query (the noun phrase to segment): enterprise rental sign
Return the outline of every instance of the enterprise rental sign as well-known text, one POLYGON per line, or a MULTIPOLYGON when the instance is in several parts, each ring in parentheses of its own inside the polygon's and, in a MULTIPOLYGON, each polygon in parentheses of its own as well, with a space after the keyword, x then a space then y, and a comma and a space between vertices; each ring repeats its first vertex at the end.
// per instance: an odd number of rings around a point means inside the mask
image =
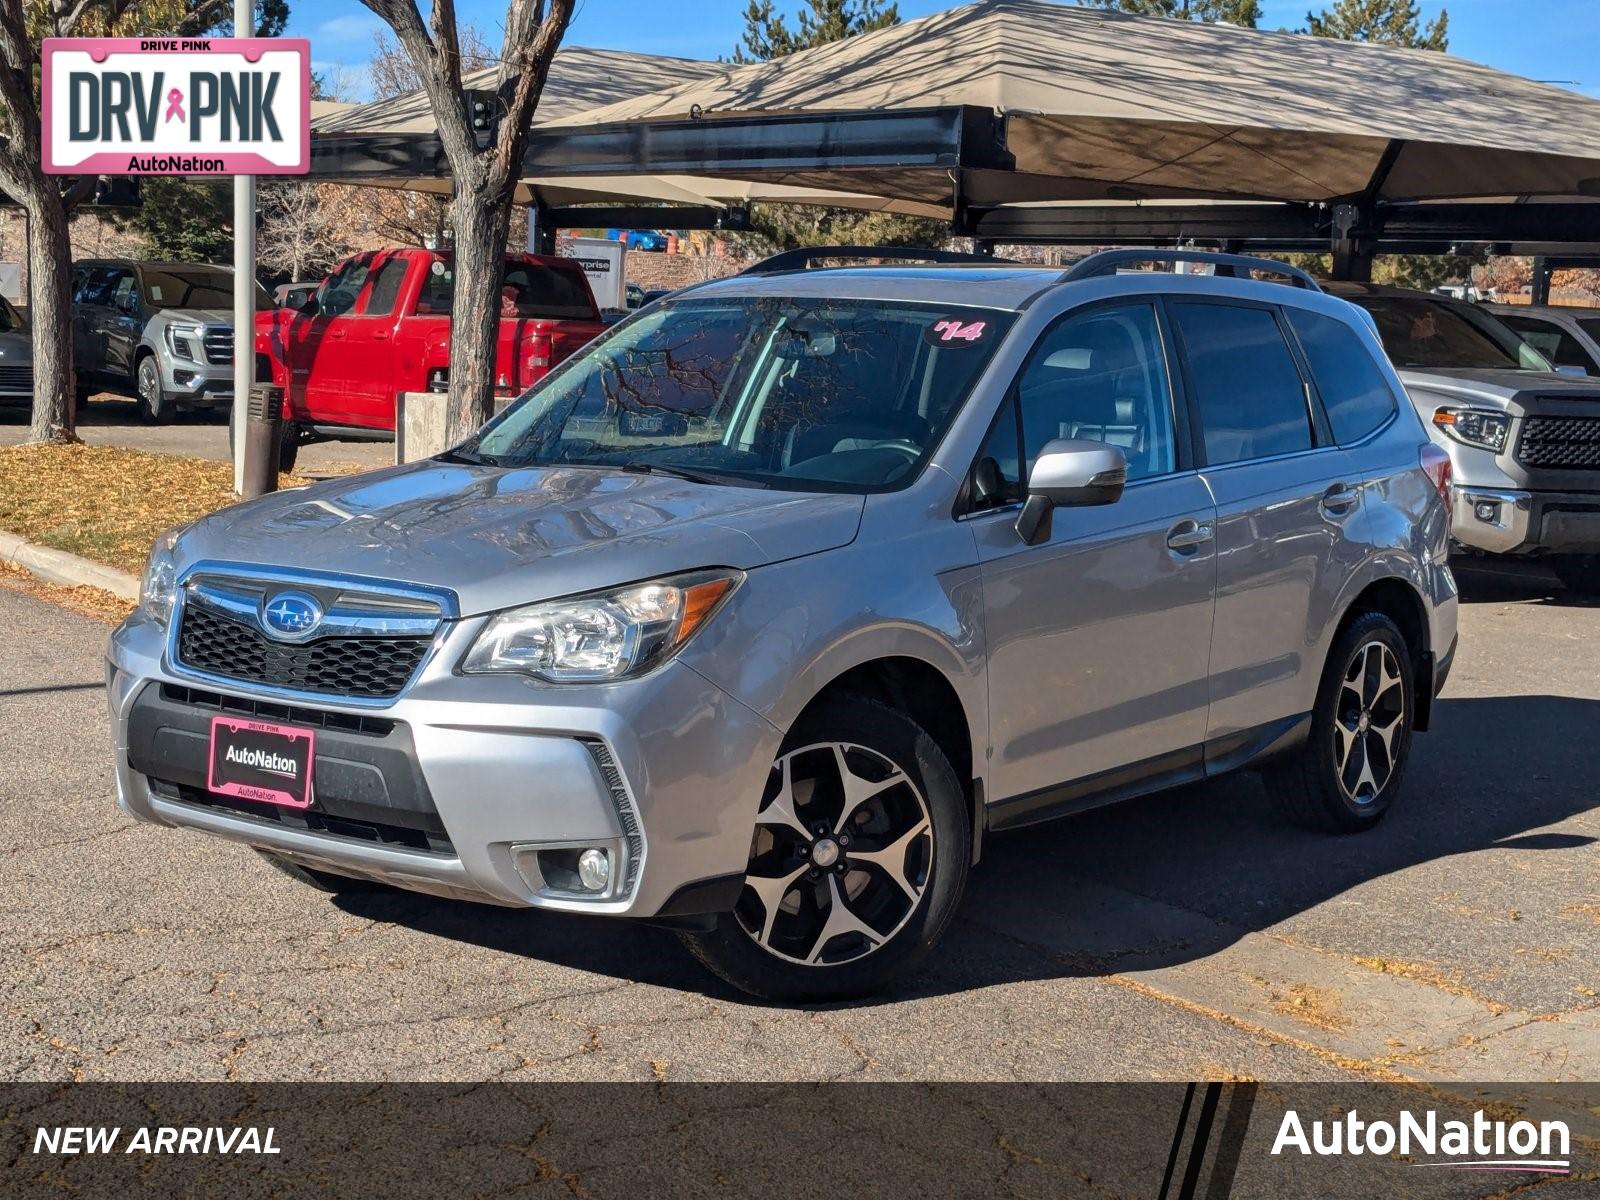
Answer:
POLYGON ((45 39, 42 44, 43 166, 47 174, 162 175, 307 174, 309 167, 309 43, 306 39, 214 38, 96 38, 92 39, 45 39))

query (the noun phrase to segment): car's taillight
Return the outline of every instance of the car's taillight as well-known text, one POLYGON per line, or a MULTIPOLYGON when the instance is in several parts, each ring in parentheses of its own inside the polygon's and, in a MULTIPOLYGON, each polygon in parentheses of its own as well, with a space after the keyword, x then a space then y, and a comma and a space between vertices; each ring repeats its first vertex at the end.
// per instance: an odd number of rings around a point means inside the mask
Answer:
POLYGON ((1448 507, 1450 503, 1450 486, 1452 474, 1452 462, 1447 452, 1432 443, 1425 443, 1419 449, 1419 462, 1422 469, 1432 482, 1448 507))

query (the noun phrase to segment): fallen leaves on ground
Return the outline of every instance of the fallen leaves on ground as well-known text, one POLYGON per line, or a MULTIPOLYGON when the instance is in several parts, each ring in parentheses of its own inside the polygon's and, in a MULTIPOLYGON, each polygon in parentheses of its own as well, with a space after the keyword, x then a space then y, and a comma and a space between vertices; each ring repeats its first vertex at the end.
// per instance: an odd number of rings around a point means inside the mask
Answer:
POLYGON ((66 586, 47 583, 36 578, 24 568, 13 562, 0 559, 0 589, 23 592, 110 625, 118 624, 131 613, 136 605, 101 589, 87 586, 66 586))
MULTIPOLYGON (((45 444, 0 447, 0 530, 124 570, 136 576, 142 574, 150 546, 160 532, 234 503, 231 463, 102 446, 45 444)), ((304 480, 284 475, 279 486, 299 486, 304 480)))

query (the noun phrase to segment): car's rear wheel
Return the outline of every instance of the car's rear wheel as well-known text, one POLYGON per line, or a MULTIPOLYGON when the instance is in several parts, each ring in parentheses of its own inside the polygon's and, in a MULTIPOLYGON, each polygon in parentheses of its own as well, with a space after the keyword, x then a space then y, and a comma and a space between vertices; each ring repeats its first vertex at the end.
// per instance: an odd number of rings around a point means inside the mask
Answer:
POLYGON ((903 714, 878 702, 849 696, 823 705, 796 725, 773 765, 757 816, 743 892, 733 912, 721 916, 712 931, 683 934, 686 944, 712 971, 742 990, 770 999, 814 1001, 854 997, 874 992, 916 968, 943 934, 960 899, 971 857, 971 820, 965 793, 947 757, 927 732, 903 714))
POLYGON ((1559 579, 1569 590, 1586 595, 1600 595, 1600 555, 1561 556, 1551 562, 1559 579))
POLYGON ((331 894, 349 894, 394 890, 386 885, 370 880, 353 878, 304 866, 283 858, 276 854, 258 849, 257 853, 272 867, 300 883, 319 891, 331 894))
POLYGON ((1263 778, 1273 799, 1295 822, 1315 829, 1352 832, 1370 828, 1387 812, 1397 793, 1409 752, 1416 708, 1411 652, 1395 622, 1382 612, 1368 612, 1357 617, 1336 638, 1322 677, 1307 741, 1293 756, 1268 767, 1263 778))
POLYGON ((137 405, 141 417, 148 422, 156 424, 168 424, 176 417, 177 402, 165 392, 158 363, 153 354, 148 354, 138 362, 136 370, 137 405))

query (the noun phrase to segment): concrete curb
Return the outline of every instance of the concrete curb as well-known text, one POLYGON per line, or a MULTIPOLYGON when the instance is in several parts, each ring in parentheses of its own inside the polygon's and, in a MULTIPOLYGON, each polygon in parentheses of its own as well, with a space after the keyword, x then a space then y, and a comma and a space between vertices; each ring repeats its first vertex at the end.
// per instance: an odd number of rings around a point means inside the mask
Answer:
POLYGON ((111 593, 127 601, 137 603, 141 584, 134 576, 72 554, 30 543, 15 535, 0 530, 0 559, 16 563, 36 576, 48 582, 73 586, 91 586, 111 593))

